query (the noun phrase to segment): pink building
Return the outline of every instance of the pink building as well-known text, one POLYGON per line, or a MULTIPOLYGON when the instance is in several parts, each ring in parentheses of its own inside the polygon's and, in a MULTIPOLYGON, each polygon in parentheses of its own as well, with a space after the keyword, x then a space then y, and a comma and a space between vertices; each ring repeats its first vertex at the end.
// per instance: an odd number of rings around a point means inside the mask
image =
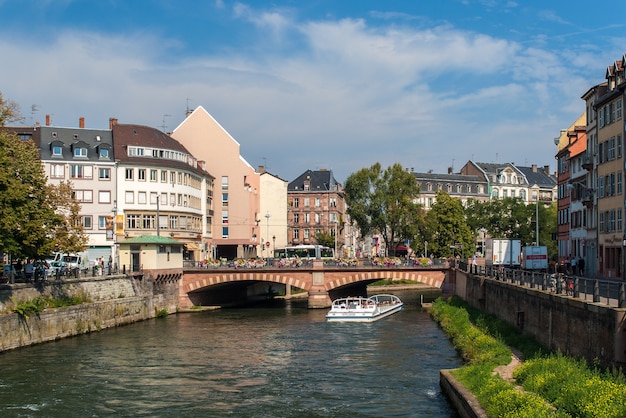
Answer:
POLYGON ((214 215, 212 225, 213 242, 210 251, 213 258, 245 258, 260 255, 259 251, 263 215, 260 211, 260 174, 240 155, 240 144, 201 106, 187 115, 186 119, 172 132, 171 136, 182 144, 197 158, 206 162, 206 168, 215 179, 214 191, 216 196, 207 196, 207 199, 213 198, 214 215))

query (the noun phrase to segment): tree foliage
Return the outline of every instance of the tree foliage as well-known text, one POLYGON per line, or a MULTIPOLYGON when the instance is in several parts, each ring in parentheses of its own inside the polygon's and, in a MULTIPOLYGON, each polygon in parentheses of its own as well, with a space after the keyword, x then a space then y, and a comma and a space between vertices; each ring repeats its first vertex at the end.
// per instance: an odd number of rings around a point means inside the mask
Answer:
POLYGON ((350 175, 346 180, 344 190, 350 218, 357 226, 362 236, 368 236, 376 233, 380 235, 387 248, 393 251, 397 245, 407 239, 413 239, 417 232, 417 219, 420 215, 419 205, 415 202, 419 195, 419 187, 413 174, 408 172, 398 163, 383 170, 381 164, 377 163, 368 168, 364 168, 350 175))
POLYGON ((72 196, 72 183, 69 181, 64 181, 56 186, 49 186, 49 196, 50 202, 56 209, 56 213, 59 217, 59 221, 50 231, 55 244, 56 248, 65 252, 74 253, 82 251, 87 247, 89 238, 84 232, 80 214, 81 207, 79 202, 72 196))
POLYGON ((17 105, 4 99, 0 92, 0 250, 18 257, 36 258, 51 253, 58 243, 57 236, 63 232, 64 219, 74 225, 68 228, 68 235, 73 237, 69 242, 76 243, 69 248, 77 248, 86 243, 80 223, 78 202, 60 199, 62 195, 71 197, 71 188, 68 184, 56 187, 47 185, 47 181, 36 144, 32 140, 23 141, 13 134, 3 129, 7 122, 17 121, 21 119, 17 105))
POLYGON ((482 202, 473 200, 469 201, 466 210, 468 226, 476 235, 481 228, 485 228, 487 236, 495 238, 519 238, 523 245, 533 245, 537 239, 537 217, 539 224, 539 245, 547 246, 549 256, 553 257, 557 252, 557 244, 552 238, 552 234, 556 232, 557 208, 554 203, 547 207, 543 204, 526 204, 522 199, 509 197, 482 202))
POLYGON ((32 141, 21 141, 17 136, 0 130, 0 246, 4 252, 26 257, 35 257, 43 254, 52 248, 51 237, 47 232, 49 227, 56 225, 59 219, 55 212, 55 208, 48 201, 46 179, 39 157, 38 149, 32 141))
POLYGON ((451 197, 446 193, 442 191, 437 191, 436 200, 426 215, 427 234, 426 239, 431 253, 435 254, 439 257, 449 257, 458 255, 462 258, 468 257, 474 253, 476 246, 476 238, 466 221, 465 211, 460 201, 451 197))

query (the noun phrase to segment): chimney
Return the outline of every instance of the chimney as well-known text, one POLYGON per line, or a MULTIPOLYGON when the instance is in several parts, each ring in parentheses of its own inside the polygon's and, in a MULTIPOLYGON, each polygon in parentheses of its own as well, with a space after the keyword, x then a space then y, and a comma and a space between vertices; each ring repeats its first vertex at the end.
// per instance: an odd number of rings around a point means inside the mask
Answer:
POLYGON ((263 165, 259 165, 258 167, 258 171, 257 169, 258 173, 260 173, 261 174, 265 172, 265 167, 263 165))
POLYGON ((532 172, 535 173, 537 172, 537 166, 536 164, 532 164, 532 172))
POLYGON ((110 118, 109 121, 109 129, 112 130, 113 128, 113 126, 117 125, 118 121, 118 119, 116 118, 110 118))
POLYGON ((45 124, 46 126, 50 126, 51 121, 50 116, 49 114, 46 114, 45 119, 45 124))
POLYGON ((448 174, 453 174, 453 167, 448 167, 448 174))
POLYGON ((548 165, 544 165, 544 171, 546 175, 550 175, 550 166, 548 165))
POLYGON ((79 120, 79 128, 84 128, 85 126, 85 119, 84 117, 80 117, 79 120))

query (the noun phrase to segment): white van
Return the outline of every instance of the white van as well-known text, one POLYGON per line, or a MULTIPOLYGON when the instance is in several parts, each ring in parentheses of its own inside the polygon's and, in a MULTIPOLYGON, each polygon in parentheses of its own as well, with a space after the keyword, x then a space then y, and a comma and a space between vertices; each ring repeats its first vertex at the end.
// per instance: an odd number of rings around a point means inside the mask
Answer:
POLYGON ((89 269, 91 267, 91 263, 89 259, 89 256, 87 251, 83 252, 77 253, 64 254, 61 259, 69 269, 79 268, 82 271, 89 269))

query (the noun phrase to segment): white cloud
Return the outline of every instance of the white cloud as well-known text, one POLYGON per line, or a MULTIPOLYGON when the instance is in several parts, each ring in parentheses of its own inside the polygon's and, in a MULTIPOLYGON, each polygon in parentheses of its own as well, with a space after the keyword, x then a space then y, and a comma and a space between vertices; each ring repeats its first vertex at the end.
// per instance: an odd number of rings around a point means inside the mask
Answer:
MULTIPOLYGON (((79 116, 86 116, 88 126, 106 128, 109 117, 117 117, 121 122, 160 126, 165 119, 170 130, 182 120, 188 99, 191 106, 203 105, 241 144, 243 156, 254 166, 265 163, 278 175, 290 180, 307 168, 333 168, 341 181, 350 173, 379 161, 386 166, 397 162, 420 171, 444 172, 454 159, 457 170, 467 159, 494 161, 497 154, 502 162, 521 158, 540 165, 552 163, 554 152, 551 139, 566 122, 559 123, 563 109, 577 117, 577 108, 585 108, 579 98, 587 87, 584 78, 566 63, 559 52, 531 48, 483 34, 463 31, 449 25, 420 29, 407 26, 370 27, 364 20, 351 19, 298 23, 288 11, 257 12, 238 2, 232 9, 239 20, 252 22, 258 30, 278 38, 297 30, 303 42, 300 49, 286 53, 282 47, 263 49, 265 38, 256 57, 230 52, 226 55, 211 51, 174 62, 162 60, 169 50, 178 50, 184 40, 157 39, 145 34, 108 35, 60 30, 57 37, 40 44, 17 40, 0 41, 0 56, 28 65, 1 66, 0 73, 5 98, 17 101, 25 108, 37 103, 42 113, 52 113, 53 124, 77 126, 79 116), (545 122, 548 113, 552 124, 545 122)), ((578 59, 585 63, 594 60, 592 56, 578 59)))

